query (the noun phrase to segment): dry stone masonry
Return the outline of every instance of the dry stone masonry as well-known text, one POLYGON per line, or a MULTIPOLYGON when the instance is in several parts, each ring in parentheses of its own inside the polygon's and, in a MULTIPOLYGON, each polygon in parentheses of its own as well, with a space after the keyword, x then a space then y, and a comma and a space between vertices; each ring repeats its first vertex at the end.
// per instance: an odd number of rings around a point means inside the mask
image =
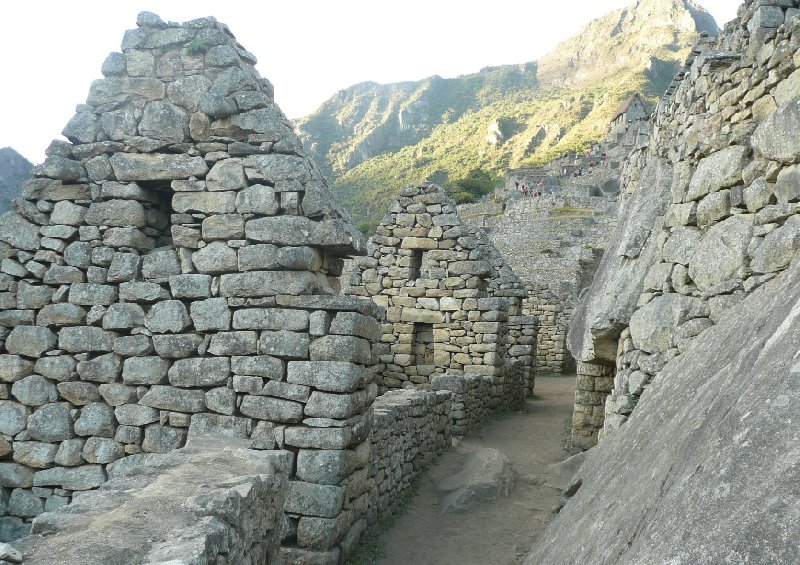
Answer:
POLYGON ((370 298, 388 313, 383 329, 378 380, 381 392, 395 388, 430 387, 438 374, 478 375, 487 380, 492 409, 517 403, 533 390, 533 354, 535 346, 536 317, 522 315, 522 303, 528 292, 484 233, 475 233, 461 221, 454 204, 436 184, 423 184, 403 189, 369 243, 368 256, 354 261, 346 292, 370 298))
POLYGON ((228 28, 209 17, 177 25, 144 11, 124 38, 121 52, 108 55, 98 79, 63 131, 68 141, 54 141, 11 211, 0 217, 0 539, 15 541, 30 563, 83 563, 88 555, 98 561, 331 564, 345 563, 368 526, 391 515, 399 497, 435 454, 494 410, 517 403, 533 391, 536 319, 521 310, 528 292, 485 235, 470 233, 440 189, 430 186, 412 188, 400 199, 407 208, 379 246, 372 243, 366 271, 341 277, 346 258, 364 254, 368 246, 334 198, 274 100, 271 85, 254 70, 255 57, 238 44, 228 28), (379 272, 389 291, 370 296, 379 272))
POLYGON ((800 122, 800 22, 797 2, 748 1, 717 39, 703 37, 657 109, 649 147, 640 149, 625 166, 621 223, 612 239, 618 243, 606 253, 594 287, 581 305, 570 333, 570 350, 580 360, 573 433, 575 443, 588 447, 596 442, 597 436, 622 426, 634 410, 644 390, 670 360, 686 351, 696 338, 727 316, 738 314, 738 306, 744 298, 785 270, 800 249, 800 177, 797 127, 800 122))

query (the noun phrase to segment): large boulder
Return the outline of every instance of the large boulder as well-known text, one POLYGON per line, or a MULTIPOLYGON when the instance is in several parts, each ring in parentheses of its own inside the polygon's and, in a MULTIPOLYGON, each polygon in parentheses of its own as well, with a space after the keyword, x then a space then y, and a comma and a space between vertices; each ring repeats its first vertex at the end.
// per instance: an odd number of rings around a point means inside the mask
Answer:
POLYGON ((453 512, 464 512, 481 503, 493 503, 501 497, 508 496, 516 483, 516 475, 511 463, 507 456, 498 450, 489 448, 480 448, 473 452, 467 457, 463 469, 437 485, 439 491, 446 494, 441 509, 442 514, 453 512))

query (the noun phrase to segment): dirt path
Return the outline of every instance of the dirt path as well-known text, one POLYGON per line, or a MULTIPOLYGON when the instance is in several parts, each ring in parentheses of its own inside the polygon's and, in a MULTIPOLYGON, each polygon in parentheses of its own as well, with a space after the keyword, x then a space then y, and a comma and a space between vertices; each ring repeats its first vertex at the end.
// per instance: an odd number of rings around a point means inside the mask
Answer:
POLYGON ((507 565, 520 563, 536 537, 551 518, 562 490, 569 478, 560 476, 547 466, 567 458, 563 448, 573 404, 575 378, 571 377, 538 377, 536 381, 536 398, 527 401, 524 408, 498 421, 488 423, 458 446, 442 455, 436 464, 421 481, 418 494, 412 502, 409 510, 379 541, 386 556, 376 562, 381 565, 468 565, 478 564, 507 565), (436 483, 459 471, 467 454, 478 447, 490 447, 500 450, 510 458, 518 475, 516 486, 509 497, 492 504, 481 505, 467 513, 440 515, 436 483))

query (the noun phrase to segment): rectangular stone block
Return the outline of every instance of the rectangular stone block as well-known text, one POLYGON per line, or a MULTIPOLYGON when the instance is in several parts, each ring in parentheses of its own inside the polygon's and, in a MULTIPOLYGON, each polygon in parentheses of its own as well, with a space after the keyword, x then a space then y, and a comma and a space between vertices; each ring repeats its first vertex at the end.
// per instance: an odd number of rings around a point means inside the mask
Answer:
POLYGON ((321 485, 290 480, 284 510, 290 513, 294 513, 306 516, 317 516, 327 518, 334 518, 341 512, 344 501, 344 488, 331 485, 321 485))
POLYGON ((331 392, 352 392, 364 387, 366 380, 366 370, 361 366, 353 363, 340 361, 292 361, 288 363, 287 382, 309 386, 321 390, 331 392))
POLYGON ((154 385, 148 391, 140 400, 140 404, 163 410, 192 413, 205 411, 205 396, 203 390, 182 389, 164 385, 154 385))
POLYGON ((207 387, 218 386, 226 383, 230 375, 230 360, 226 358, 191 358, 189 359, 181 359, 174 362, 168 373, 169 382, 174 386, 183 387, 207 387))
POLYGON ((109 159, 118 181, 170 180, 187 179, 193 176, 203 177, 209 170, 203 158, 198 156, 193 157, 186 154, 166 154, 162 153, 150 154, 116 153, 109 159))
POLYGON ((249 297, 272 296, 280 294, 303 295, 313 294, 320 287, 316 275, 310 272, 268 271, 250 271, 244 273, 226 274, 221 276, 220 289, 220 295, 227 297, 249 297))
POLYGON ((273 355, 278 357, 297 358, 308 358, 310 336, 305 333, 299 333, 287 331, 262 331, 259 343, 260 347, 260 352, 269 355, 273 355))
POLYGON ((238 375, 249 375, 278 380, 282 379, 284 375, 284 362, 277 358, 266 355, 258 356, 233 356, 231 359, 231 368, 232 372, 238 375))
POLYGON ((233 316, 233 329, 248 330, 254 329, 265 330, 304 331, 309 328, 309 313, 304 310, 298 310, 275 308, 252 308, 237 310, 233 316))
POLYGON ((382 334, 380 323, 374 318, 362 315, 355 312, 338 312, 330 325, 330 333, 334 334, 355 336, 360 337, 374 341, 378 341, 382 334))
POLYGON ((240 407, 240 411, 244 414, 261 420, 285 423, 296 423, 301 421, 303 416, 303 405, 300 403, 276 398, 256 396, 245 396, 240 407))

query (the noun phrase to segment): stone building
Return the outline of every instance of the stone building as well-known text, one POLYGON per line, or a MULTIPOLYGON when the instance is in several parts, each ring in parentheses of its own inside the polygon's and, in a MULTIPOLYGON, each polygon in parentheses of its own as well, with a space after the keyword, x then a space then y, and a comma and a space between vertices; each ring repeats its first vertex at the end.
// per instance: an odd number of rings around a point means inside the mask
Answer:
POLYGON ((338 560, 340 539, 359 536, 368 504, 371 408, 378 386, 369 383, 373 341, 380 337, 380 309, 371 302, 337 294, 344 257, 364 252, 366 242, 334 201, 321 174, 305 154, 288 121, 273 101, 272 86, 254 70, 255 57, 238 44, 227 27, 210 18, 168 25, 152 14, 142 13, 137 28, 125 33, 121 52, 110 54, 102 66, 102 74, 63 131, 69 141, 54 141, 11 211, 0 217, 0 448, 7 457, 0 462, 1 538, 12 539, 27 531, 31 518, 69 503, 74 492, 99 487, 123 457, 179 449, 190 437, 206 435, 247 440, 252 449, 284 449, 290 459, 285 514, 278 512, 284 557, 294 563, 320 563, 338 560))
POLYGON ((509 395, 520 398, 522 394, 509 391, 521 389, 530 393, 533 387, 532 356, 535 344, 536 318, 522 315, 522 302, 527 295, 525 288, 484 234, 477 234, 461 221, 454 204, 439 186, 428 183, 403 189, 369 243, 367 257, 355 260, 346 292, 370 298, 388 312, 383 332, 378 379, 381 391, 403 387, 429 387, 435 375, 447 373, 482 375, 490 380, 490 395, 496 405, 507 403, 509 395))
POLYGON ((628 128, 628 124, 632 124, 633 122, 646 121, 650 116, 645 103, 638 94, 633 94, 621 104, 611 124, 611 134, 612 138, 624 135, 628 128))

